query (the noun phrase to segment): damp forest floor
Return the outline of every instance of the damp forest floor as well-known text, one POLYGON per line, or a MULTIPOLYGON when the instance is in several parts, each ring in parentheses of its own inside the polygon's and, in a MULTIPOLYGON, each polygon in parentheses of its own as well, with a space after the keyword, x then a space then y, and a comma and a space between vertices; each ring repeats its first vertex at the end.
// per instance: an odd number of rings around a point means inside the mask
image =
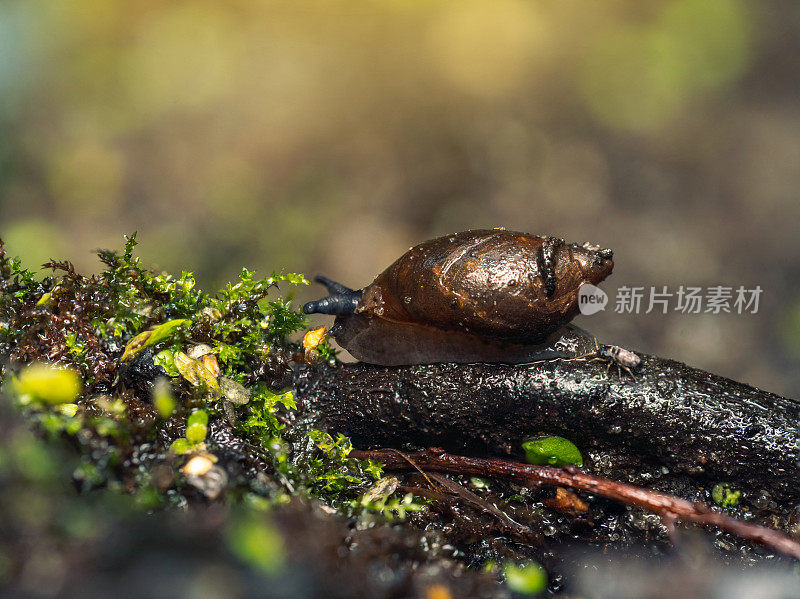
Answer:
MULTIPOLYGON (((800 571, 793 561, 725 533, 687 527, 676 530, 657 515, 592 494, 486 476, 438 473, 415 467, 393 469, 361 451, 378 447, 358 446, 325 418, 325 402, 303 398, 310 376, 328 380, 347 372, 326 340, 291 303, 292 288, 309 283, 303 275, 280 272, 261 278, 244 268, 238 279, 212 294, 199 289, 188 270, 177 277, 152 271, 135 256, 136 238, 132 234, 119 251, 100 251, 101 274, 84 277, 65 259, 31 270, 0 243, 0 354, 3 389, 0 414, 0 592, 8 597, 420 597, 425 598, 538 596, 591 597, 706 597, 718 592, 734 598, 744 588, 758 588, 763 596, 800 597, 800 571)), ((726 484, 698 485, 690 477, 666 480, 659 490, 798 536, 800 516, 793 500, 783 502, 726 484)), ((587 470, 620 475, 638 468, 628 457, 619 470, 604 467, 619 457, 613 450, 578 448, 567 441, 567 453, 585 454, 587 470)), ((403 456, 426 447, 418 432, 382 445, 403 456)), ((369 377, 393 377, 392 369, 374 370, 369 377)), ((458 431, 450 431, 451 451, 458 448, 458 431)), ((473 443, 463 449, 480 457, 480 449, 473 443)), ((531 436, 549 432, 539 425, 531 436)))

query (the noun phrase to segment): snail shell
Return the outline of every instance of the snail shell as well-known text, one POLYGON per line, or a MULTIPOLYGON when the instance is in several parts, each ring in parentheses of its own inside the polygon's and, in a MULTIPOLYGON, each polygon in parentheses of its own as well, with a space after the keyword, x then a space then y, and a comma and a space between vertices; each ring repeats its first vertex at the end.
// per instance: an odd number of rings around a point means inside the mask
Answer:
POLYGON ((537 358, 564 333, 564 326, 578 313, 578 290, 583 283, 597 284, 609 275, 613 267, 612 251, 589 245, 568 244, 557 238, 495 229, 467 231, 434 239, 413 247, 390 266, 363 290, 352 290, 322 277, 318 278, 333 295, 303 306, 306 313, 336 314, 337 320, 332 332, 338 343, 360 361, 383 365, 482 361, 519 362, 537 358))

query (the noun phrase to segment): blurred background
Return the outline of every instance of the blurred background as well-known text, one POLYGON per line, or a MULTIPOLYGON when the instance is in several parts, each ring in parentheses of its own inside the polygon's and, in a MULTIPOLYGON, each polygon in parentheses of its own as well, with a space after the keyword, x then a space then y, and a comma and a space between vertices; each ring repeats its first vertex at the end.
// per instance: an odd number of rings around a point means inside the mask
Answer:
MULTIPOLYGON (((99 268, 92 249, 123 246, 122 235, 137 230, 144 262, 174 273, 193 269, 203 287, 220 286, 246 265, 263 273, 282 268, 312 275, 320 271, 353 287, 363 286, 414 243, 456 230, 501 226, 614 248, 617 269, 604 286, 613 300, 619 285, 763 287, 764 292, 756 315, 615 314, 613 310, 576 320, 602 340, 669 357, 793 397, 800 397, 800 6, 796 1, 688 0, 587 2, 583 0, 475 0, 244 1, 3 0, 0 4, 0 237, 30 266, 52 257, 69 258, 85 272, 99 268)), ((319 288, 300 291, 300 301, 320 296, 319 288)))

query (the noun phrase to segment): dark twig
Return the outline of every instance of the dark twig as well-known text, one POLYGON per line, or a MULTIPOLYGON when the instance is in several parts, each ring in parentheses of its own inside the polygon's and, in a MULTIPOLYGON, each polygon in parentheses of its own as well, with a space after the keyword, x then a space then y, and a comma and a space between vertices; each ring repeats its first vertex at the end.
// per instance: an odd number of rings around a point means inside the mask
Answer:
MULTIPOLYGON (((412 453, 407 456, 418 467, 446 473, 511 479, 524 484, 537 483, 573 488, 602 496, 656 513, 668 522, 682 522, 717 528, 741 538, 761 544, 777 552, 800 560, 800 543, 778 531, 737 519, 715 511, 703 503, 690 501, 644 488, 599 477, 574 468, 559 468, 526 464, 506 460, 468 457, 448 454, 439 449, 430 449, 412 453)), ((408 461, 399 457, 391 450, 353 450, 349 456, 359 459, 371 459, 382 462, 388 470, 407 470, 411 468, 408 461)))

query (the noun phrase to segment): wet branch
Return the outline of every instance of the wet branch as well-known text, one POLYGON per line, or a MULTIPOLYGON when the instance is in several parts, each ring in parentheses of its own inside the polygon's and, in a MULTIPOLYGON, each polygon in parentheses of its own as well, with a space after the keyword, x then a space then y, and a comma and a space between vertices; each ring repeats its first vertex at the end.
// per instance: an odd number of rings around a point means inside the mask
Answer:
POLYGON ((451 474, 510 479, 523 484, 535 483, 565 487, 598 495, 659 514, 670 526, 678 522, 691 523, 709 527, 714 527, 746 540, 761 544, 777 552, 800 560, 800 543, 777 531, 737 519, 715 511, 703 503, 690 501, 644 488, 599 477, 574 468, 560 468, 533 465, 505 460, 468 457, 449 454, 440 449, 428 449, 400 456, 396 450, 353 450, 349 456, 359 459, 371 459, 382 462, 388 470, 412 470, 416 467, 451 474))
POLYGON ((800 403, 673 361, 641 354, 643 364, 635 378, 607 369, 605 364, 585 359, 556 359, 527 364, 440 364, 421 366, 381 367, 362 364, 318 365, 297 373, 292 382, 300 408, 297 424, 349 435, 358 447, 436 446, 458 454, 506 457, 521 457, 521 441, 528 435, 551 434, 567 437, 581 449, 587 469, 604 477, 653 487, 688 484, 702 490, 724 481, 754 497, 764 492, 788 509, 800 500, 800 403))

